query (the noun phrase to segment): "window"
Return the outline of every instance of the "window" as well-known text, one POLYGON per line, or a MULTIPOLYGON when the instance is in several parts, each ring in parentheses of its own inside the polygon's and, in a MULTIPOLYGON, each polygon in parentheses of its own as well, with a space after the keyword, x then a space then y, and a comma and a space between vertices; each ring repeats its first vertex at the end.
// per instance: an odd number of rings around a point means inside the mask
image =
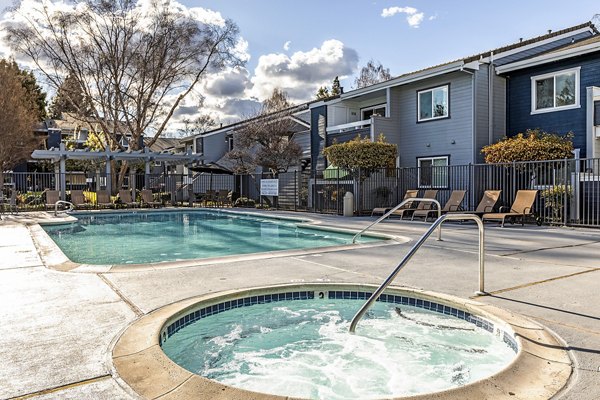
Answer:
POLYGON ((372 115, 378 115, 384 117, 386 116, 386 106, 385 104, 383 105, 379 105, 371 107, 361 109, 362 120, 366 120, 370 119, 372 115))
POLYGON ((449 101, 448 101, 449 85, 438 87, 421 91, 418 92, 418 121, 425 121, 450 117, 449 116, 449 101))
POLYGON ((531 78, 532 104, 532 114, 575 108, 579 108, 579 78, 580 68, 565 70, 543 75, 535 76, 531 78))
POLYGON ((438 188, 443 188, 448 186, 448 156, 442 156, 440 157, 430 157, 417 159, 418 169, 418 177, 419 187, 438 188))
POLYGON ((227 140, 228 146, 228 151, 232 151, 234 148, 234 141, 233 136, 228 136, 226 140, 227 140))
POLYGON ((195 147, 196 147, 195 151, 197 154, 201 154, 204 152, 203 147, 203 137, 198 137, 200 138, 196 138, 195 143, 195 147))

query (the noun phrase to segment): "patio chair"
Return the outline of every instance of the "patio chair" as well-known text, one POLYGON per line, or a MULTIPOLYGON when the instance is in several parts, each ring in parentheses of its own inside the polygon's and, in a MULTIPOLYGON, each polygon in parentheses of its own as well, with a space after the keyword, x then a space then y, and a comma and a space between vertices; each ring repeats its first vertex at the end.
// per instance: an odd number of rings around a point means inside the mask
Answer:
POLYGON ((45 193, 46 199, 45 204, 45 208, 46 210, 55 208, 56 202, 60 200, 59 193, 59 191, 55 190, 47 190, 45 193))
POLYGON ((0 190, 0 212, 9 212, 13 214, 18 213, 17 202, 17 191, 13 189, 10 192, 10 197, 4 197, 3 193, 0 190))
POLYGON ((97 197, 96 201, 98 206, 101 207, 107 207, 109 208, 114 206, 114 205, 111 201, 109 192, 106 190, 99 190, 98 189, 96 198, 97 197))
POLYGON ((211 202, 213 206, 216 200, 216 191, 214 190, 206 190, 206 193, 203 195, 202 200, 203 202, 205 207, 207 207, 209 203, 210 202, 211 202))
MULTIPOLYGON (((430 210, 433 203, 429 201, 419 201, 417 207, 412 206, 415 203, 410 203, 411 207, 407 208, 402 208, 395 211, 391 214, 398 216, 402 219, 405 213, 413 213, 420 210, 430 210)), ((438 190, 430 189, 425 191, 423 198, 431 199, 435 199, 437 195, 438 190)))
MULTIPOLYGON (((464 190, 453 190, 449 198, 446 202, 444 206, 441 211, 442 215, 446 213, 460 210, 466 191, 464 190)), ((429 218, 430 214, 437 215, 437 209, 431 209, 427 210, 414 210, 411 220, 417 217, 424 217, 425 222, 429 218)))
MULTIPOLYGON (((373 208, 371 216, 372 216, 376 214, 382 214, 382 215, 386 214, 389 210, 393 208, 394 207, 380 207, 378 208, 373 208)), ((404 200, 417 197, 418 193, 418 190, 407 190, 403 198, 403 200, 404 200)), ((410 207, 412 203, 408 203, 402 207, 409 208, 411 208, 410 207)))
POLYGON ((496 220, 501 221, 501 226, 504 227, 504 222, 507 217, 514 221, 517 217, 521 219, 522 226, 524 226, 525 217, 532 215, 532 208, 536 198, 538 190, 518 190, 514 201, 508 212, 503 212, 503 209, 508 209, 508 207, 501 207, 499 213, 487 213, 482 216, 482 221, 491 220, 496 220))
POLYGON ((221 208, 227 204, 230 204, 229 197, 228 199, 229 192, 230 191, 226 189, 222 189, 217 192, 216 196, 217 198, 217 202, 221 208))
POLYGON ((89 205, 86 200, 82 190, 72 190, 71 193, 71 202, 75 207, 76 208, 87 208, 89 205))
POLYGON ((140 205, 136 202, 132 200, 131 192, 128 190, 123 189, 119 190, 119 198, 122 204, 128 207, 136 207, 140 205))
POLYGON ((501 190, 486 190, 482 198, 477 207, 475 211, 460 211, 460 213, 473 214, 477 215, 481 217, 483 214, 492 212, 501 194, 501 190))
POLYGON ((161 201, 156 201, 153 199, 153 195, 151 190, 145 189, 141 191, 141 196, 142 200, 141 202, 143 205, 150 206, 154 208, 163 206, 161 201))

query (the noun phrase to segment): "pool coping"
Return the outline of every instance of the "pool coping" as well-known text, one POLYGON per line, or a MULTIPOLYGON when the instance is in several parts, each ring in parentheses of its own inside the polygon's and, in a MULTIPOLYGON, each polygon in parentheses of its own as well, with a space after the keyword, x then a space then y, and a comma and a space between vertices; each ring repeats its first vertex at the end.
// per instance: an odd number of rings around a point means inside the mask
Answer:
POLYGON ((243 261, 267 259, 279 257, 308 255, 362 248, 366 248, 408 243, 411 239, 403 236, 371 232, 362 235, 383 239, 375 242, 320 247, 316 248, 283 250, 216 257, 151 263, 133 264, 109 264, 105 265, 80 263, 70 260, 42 227, 42 225, 65 225, 77 222, 76 215, 115 214, 122 214, 134 212, 153 213, 163 213, 189 211, 209 211, 239 215, 294 222, 302 228, 349 234, 356 234, 359 230, 341 228, 324 225, 318 220, 310 218, 300 218, 266 214, 254 212, 234 211, 226 209, 208 208, 172 208, 166 209, 89 210, 84 210, 71 213, 59 220, 46 220, 28 224, 29 231, 43 264, 48 268, 65 272, 106 273, 158 270, 191 267, 243 261))
MULTIPOLYGON (((160 308, 133 322, 116 340, 111 350, 113 374, 143 398, 180 399, 208 398, 215 399, 264 400, 293 399, 289 397, 258 393, 227 386, 192 373, 179 366, 167 357, 160 347, 160 334, 170 322, 198 307, 198 303, 210 305, 236 298, 283 290, 298 291, 340 288, 344 290, 373 291, 377 285, 332 283, 305 283, 276 285, 236 290, 231 290, 194 297, 173 303, 160 308)), ((416 298, 436 301, 471 313, 507 327, 513 331, 519 350, 514 360, 505 368, 492 376, 457 388, 436 392, 396 398, 401 399, 423 400, 434 398, 440 400, 479 399, 548 399, 560 391, 568 383, 573 371, 573 362, 563 344, 546 328, 516 313, 476 301, 428 291, 397 286, 390 286, 386 293, 408 293, 416 298)))

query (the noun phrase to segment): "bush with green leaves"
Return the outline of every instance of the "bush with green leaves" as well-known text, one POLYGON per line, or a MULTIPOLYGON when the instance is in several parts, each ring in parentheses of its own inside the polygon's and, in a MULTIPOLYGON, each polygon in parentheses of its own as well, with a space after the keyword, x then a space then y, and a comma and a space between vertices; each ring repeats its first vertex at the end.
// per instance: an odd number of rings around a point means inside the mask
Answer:
POLYGON ((377 141, 373 142, 368 138, 363 139, 359 136, 348 142, 339 144, 335 143, 325 148, 323 152, 329 163, 340 168, 351 169, 368 169, 395 168, 397 153, 397 146, 394 144, 386 143, 383 135, 379 135, 377 141))
POLYGON ((506 163, 522 161, 534 161, 555 160, 573 157, 573 152, 572 133, 561 135, 548 133, 539 129, 531 129, 510 138, 505 138, 494 144, 483 147, 481 151, 485 156, 485 163, 506 163))
POLYGON ((247 207, 254 208, 256 203, 255 204, 255 200, 245 197, 240 197, 236 199, 234 203, 234 207, 247 207))

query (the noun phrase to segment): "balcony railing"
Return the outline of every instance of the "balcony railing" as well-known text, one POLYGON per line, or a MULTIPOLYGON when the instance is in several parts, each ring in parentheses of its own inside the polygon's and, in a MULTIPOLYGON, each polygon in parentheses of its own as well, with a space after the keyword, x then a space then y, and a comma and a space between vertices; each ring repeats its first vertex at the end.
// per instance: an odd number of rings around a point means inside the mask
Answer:
POLYGON ((370 127, 372 123, 371 119, 367 120, 358 121, 329 127, 326 128, 327 133, 337 133, 365 128, 370 127))

